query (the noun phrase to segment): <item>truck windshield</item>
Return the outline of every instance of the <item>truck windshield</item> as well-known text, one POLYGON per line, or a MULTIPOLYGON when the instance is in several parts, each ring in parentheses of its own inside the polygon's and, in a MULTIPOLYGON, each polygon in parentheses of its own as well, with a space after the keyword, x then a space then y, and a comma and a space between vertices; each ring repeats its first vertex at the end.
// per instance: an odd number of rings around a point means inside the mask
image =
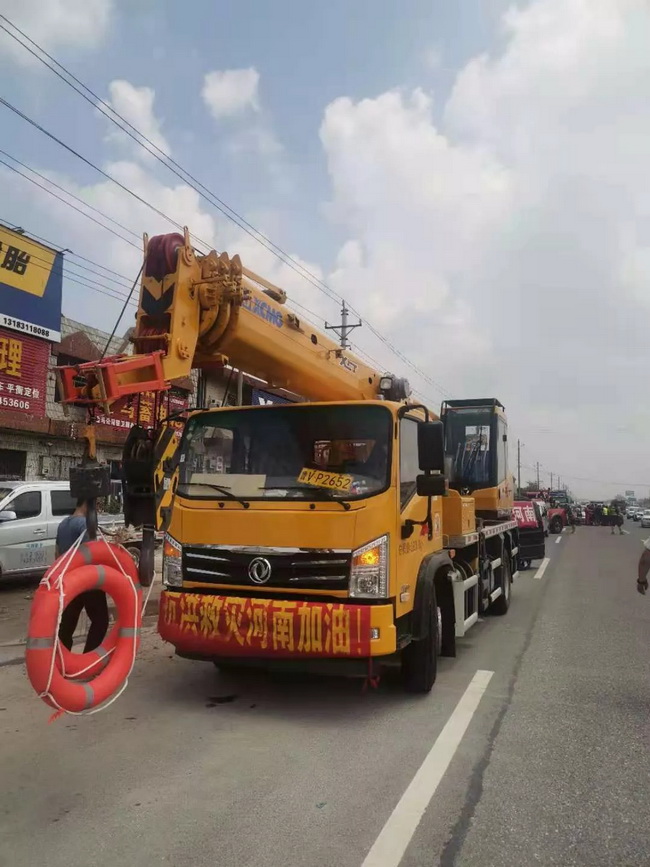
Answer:
POLYGON ((181 446, 179 491, 183 496, 207 499, 224 499, 224 494, 246 499, 278 499, 315 500, 335 497, 342 500, 356 499, 378 493, 388 487, 392 433, 392 414, 382 406, 353 404, 342 406, 292 405, 208 412, 193 417, 188 421, 181 446))
POLYGON ((491 454, 491 442, 493 413, 491 408, 471 408, 450 408, 445 417, 445 437, 446 473, 450 483, 456 487, 474 489, 490 486, 493 476, 491 454))

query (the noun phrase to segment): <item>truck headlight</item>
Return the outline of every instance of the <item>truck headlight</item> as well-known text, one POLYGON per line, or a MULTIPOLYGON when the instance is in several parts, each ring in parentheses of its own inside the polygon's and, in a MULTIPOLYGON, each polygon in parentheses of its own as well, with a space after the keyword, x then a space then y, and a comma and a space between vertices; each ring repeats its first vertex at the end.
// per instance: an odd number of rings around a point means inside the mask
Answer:
POLYGON ((178 587, 182 586, 182 574, 181 545, 169 535, 165 533, 163 548, 163 555, 162 578, 164 584, 169 587, 178 587))
POLYGON ((388 594, 388 569, 389 541, 388 536, 385 535, 353 551, 352 556, 350 582, 350 596, 357 598, 386 598, 388 594))

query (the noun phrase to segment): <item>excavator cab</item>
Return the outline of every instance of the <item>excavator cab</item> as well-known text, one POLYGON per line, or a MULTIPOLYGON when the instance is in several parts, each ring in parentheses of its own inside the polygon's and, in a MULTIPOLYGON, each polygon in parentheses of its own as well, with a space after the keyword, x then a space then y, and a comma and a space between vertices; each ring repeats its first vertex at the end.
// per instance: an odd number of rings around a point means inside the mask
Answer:
POLYGON ((512 506, 513 491, 508 471, 507 423, 503 405, 495 398, 444 401, 441 408, 441 416, 445 431, 445 474, 449 482, 449 487, 464 495, 471 495, 475 498, 477 515, 483 517, 498 517, 512 506))

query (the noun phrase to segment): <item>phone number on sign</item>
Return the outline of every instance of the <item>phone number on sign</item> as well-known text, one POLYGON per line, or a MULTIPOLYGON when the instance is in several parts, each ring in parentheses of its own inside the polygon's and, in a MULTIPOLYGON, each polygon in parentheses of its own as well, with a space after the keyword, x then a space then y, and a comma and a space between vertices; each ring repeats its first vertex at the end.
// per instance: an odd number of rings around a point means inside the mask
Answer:
POLYGON ((0 396, 0 406, 19 409, 30 410, 30 402, 26 400, 22 400, 17 398, 13 398, 4 396, 0 396))
POLYGON ((50 338, 51 331, 46 328, 25 323, 5 316, 3 319, 3 324, 8 327, 23 331, 43 337, 50 338))

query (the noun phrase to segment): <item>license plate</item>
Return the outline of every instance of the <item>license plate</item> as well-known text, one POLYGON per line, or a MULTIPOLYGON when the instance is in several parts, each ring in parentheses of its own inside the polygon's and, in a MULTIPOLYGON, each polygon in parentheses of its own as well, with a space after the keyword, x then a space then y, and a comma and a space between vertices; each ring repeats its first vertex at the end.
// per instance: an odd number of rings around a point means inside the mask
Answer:
POLYGON ((337 473, 303 468, 298 477, 298 482, 305 484, 329 489, 337 491, 342 491, 346 492, 350 490, 353 480, 351 475, 337 473))

